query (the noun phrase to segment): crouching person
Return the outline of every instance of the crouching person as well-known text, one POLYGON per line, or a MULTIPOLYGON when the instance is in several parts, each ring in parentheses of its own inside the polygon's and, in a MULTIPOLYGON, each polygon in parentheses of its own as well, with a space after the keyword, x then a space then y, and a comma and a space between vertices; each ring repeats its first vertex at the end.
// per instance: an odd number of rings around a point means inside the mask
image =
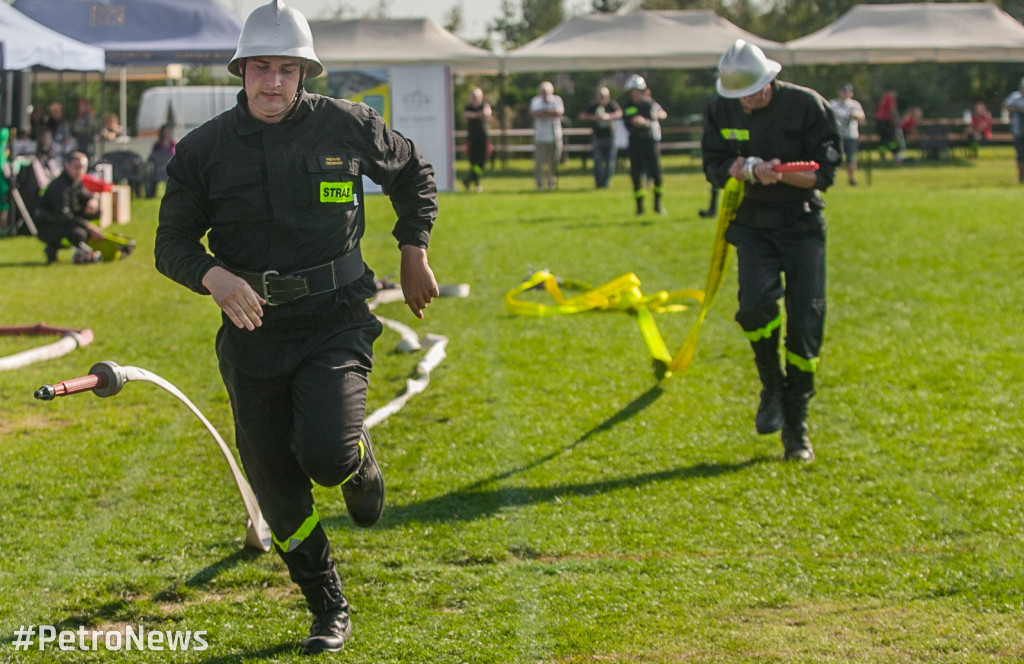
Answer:
POLYGON ((75 151, 69 154, 63 172, 49 184, 41 199, 36 220, 38 236, 45 244, 45 256, 48 264, 56 262, 60 248, 69 247, 75 250, 74 263, 94 263, 102 260, 101 253, 93 249, 88 243, 105 240, 103 230, 89 221, 100 217, 99 199, 84 187, 83 180, 88 168, 88 158, 84 153, 75 151))

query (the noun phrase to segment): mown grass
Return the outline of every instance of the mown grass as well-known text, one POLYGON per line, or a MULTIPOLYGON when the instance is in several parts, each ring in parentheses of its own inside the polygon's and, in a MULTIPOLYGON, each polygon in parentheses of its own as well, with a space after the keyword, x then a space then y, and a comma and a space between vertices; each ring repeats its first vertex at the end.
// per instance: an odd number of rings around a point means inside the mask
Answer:
MULTIPOLYGON (((388 480, 388 507, 382 522, 368 532, 352 527, 337 491, 317 491, 353 612, 354 636, 341 658, 351 662, 1015 662, 1024 660, 1021 506, 1024 372, 1020 199, 1010 152, 990 148, 977 162, 877 168, 854 189, 841 180, 829 193, 829 305, 827 335, 810 427, 819 459, 810 467, 783 463, 777 436, 757 437, 751 422, 758 388, 748 346, 735 325, 735 267, 705 323, 697 358, 690 370, 658 384, 633 319, 619 312, 535 319, 509 316, 501 297, 534 267, 596 285, 634 271, 647 291, 703 287, 714 224, 695 215, 708 199, 697 164, 686 157, 667 160, 667 216, 634 217, 627 176, 620 173, 608 191, 593 191, 589 177, 570 162, 558 193, 535 194, 526 162, 487 176, 485 194, 444 193, 430 259, 441 283, 470 283, 469 299, 438 299, 419 322, 401 304, 383 305, 377 313, 450 338, 448 354, 427 391, 374 431, 377 454, 388 480)), ((160 277, 151 265, 156 203, 136 201, 131 224, 117 229, 139 240, 137 256, 115 264, 43 266, 41 245, 32 238, 0 239, 0 323, 91 327, 97 341, 63 358, 0 374, 0 589, 0 661, 293 662, 308 619, 279 559, 242 550, 244 512, 215 444, 183 406, 154 386, 135 382, 108 400, 83 395, 46 403, 31 399, 37 386, 82 374, 101 359, 146 368, 179 386, 230 440, 231 414, 212 351, 218 313, 211 302, 160 277), (24 624, 97 629, 207 630, 208 650, 187 652, 14 651, 14 631, 24 624)), ((381 406, 402 388, 418 358, 392 352, 398 336, 387 331, 380 341, 369 407, 381 406)), ((381 277, 398 270, 388 203, 372 197, 364 253, 381 277)), ((695 311, 657 318, 672 351, 682 342, 695 311)), ((38 342, 0 337, 0 356, 38 342)))

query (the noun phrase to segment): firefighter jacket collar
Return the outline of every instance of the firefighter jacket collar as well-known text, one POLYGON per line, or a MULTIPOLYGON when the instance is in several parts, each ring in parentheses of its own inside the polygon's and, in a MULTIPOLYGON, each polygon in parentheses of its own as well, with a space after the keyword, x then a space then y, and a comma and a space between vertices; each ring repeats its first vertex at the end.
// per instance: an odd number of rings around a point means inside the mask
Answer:
MULTIPOLYGON (((255 118, 248 109, 248 99, 244 89, 237 94, 236 124, 239 134, 247 135, 256 133, 270 125, 255 118)), ((305 89, 300 88, 297 95, 297 99, 293 104, 292 110, 278 124, 286 124, 300 121, 311 113, 313 109, 313 102, 309 93, 305 89)))

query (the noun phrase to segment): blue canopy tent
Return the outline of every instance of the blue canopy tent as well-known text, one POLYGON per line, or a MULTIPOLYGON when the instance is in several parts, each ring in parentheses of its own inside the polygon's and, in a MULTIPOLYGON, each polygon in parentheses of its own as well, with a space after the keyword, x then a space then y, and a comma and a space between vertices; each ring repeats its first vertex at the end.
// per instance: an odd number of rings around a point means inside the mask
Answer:
POLYGON ((205 65, 226 65, 235 51, 242 26, 242 20, 216 0, 15 0, 14 7, 37 22, 69 37, 105 49, 107 66, 121 67, 121 96, 120 113, 122 126, 127 126, 126 84, 128 66, 180 64, 205 65))
POLYGON ((235 51, 242 26, 241 19, 218 2, 206 0, 16 0, 14 7, 37 22, 79 41, 103 48, 106 52, 106 64, 118 66, 164 64, 226 64, 235 51))

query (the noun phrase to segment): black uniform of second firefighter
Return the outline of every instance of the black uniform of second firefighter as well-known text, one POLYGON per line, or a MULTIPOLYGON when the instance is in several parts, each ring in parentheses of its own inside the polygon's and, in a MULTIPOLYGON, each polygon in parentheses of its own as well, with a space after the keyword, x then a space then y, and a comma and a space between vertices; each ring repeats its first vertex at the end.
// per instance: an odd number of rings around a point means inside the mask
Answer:
POLYGON ((825 312, 825 224, 821 192, 831 186, 840 157, 840 137, 836 119, 827 101, 813 90, 774 80, 781 66, 769 60, 757 48, 740 40, 721 58, 719 93, 707 106, 702 144, 704 170, 708 181, 718 189, 732 177, 747 179, 744 199, 726 233, 726 240, 736 246, 739 282, 739 309, 735 318, 750 341, 763 388, 756 420, 759 433, 772 433, 781 429, 787 458, 813 460, 806 424, 808 400, 815 394, 814 379, 823 337, 825 312), (819 164, 818 171, 785 174, 772 171, 773 164, 813 160, 819 164), (785 373, 781 370, 779 353, 782 318, 778 302, 784 298, 786 312, 785 373))
POLYGON ((310 654, 341 649, 350 632, 348 605, 313 498, 312 484, 340 487, 353 522, 363 527, 375 523, 384 509, 384 485, 364 422, 366 393, 373 360, 373 343, 383 329, 364 301, 375 293, 374 277, 359 253, 365 224, 362 176, 381 184, 399 217, 393 231, 402 252, 401 279, 407 303, 418 317, 438 289, 425 255, 437 207, 433 171, 411 142, 393 130, 369 106, 307 93, 301 81, 322 71, 305 18, 278 0, 256 9, 246 21, 230 70, 245 81, 236 106, 183 137, 167 167, 168 185, 161 207, 155 250, 158 270, 199 294, 211 294, 224 313, 216 344, 221 373, 231 401, 241 461, 292 580, 300 586, 315 620, 302 649, 310 654))
POLYGON ((660 120, 665 119, 667 113, 651 98, 645 79, 635 74, 627 83, 628 98, 622 108, 623 120, 629 132, 629 149, 630 169, 637 214, 643 214, 645 197, 644 180, 645 176, 651 182, 654 196, 654 210, 661 215, 665 212, 662 201, 663 191, 663 177, 661 165, 659 144, 660 136, 656 135, 655 130, 660 120))

